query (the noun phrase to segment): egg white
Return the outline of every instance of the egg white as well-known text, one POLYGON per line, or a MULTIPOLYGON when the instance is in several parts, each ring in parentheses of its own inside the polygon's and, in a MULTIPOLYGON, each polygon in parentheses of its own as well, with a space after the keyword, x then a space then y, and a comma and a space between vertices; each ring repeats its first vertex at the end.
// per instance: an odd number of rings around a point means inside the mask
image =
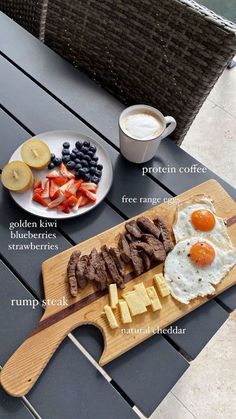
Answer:
POLYGON ((171 252, 167 256, 164 267, 164 276, 170 288, 172 296, 181 303, 188 304, 189 301, 199 296, 204 296, 215 293, 215 288, 212 286, 219 283, 236 263, 236 250, 232 245, 226 242, 219 243, 214 237, 210 240, 200 237, 190 237, 186 239, 179 241, 171 252), (193 244, 194 244, 200 241, 208 242, 215 249, 215 258, 211 265, 203 268, 196 266, 188 255, 193 244))
POLYGON ((203 196, 204 197, 199 198, 199 203, 197 198, 182 203, 178 205, 177 210, 175 222, 173 225, 173 230, 176 242, 178 242, 186 238, 196 236, 206 239, 211 239, 213 236, 217 242, 225 242, 231 244, 231 242, 227 232, 227 229, 223 219, 215 215, 215 209, 211 200, 207 197, 203 196), (215 221, 215 225, 213 229, 209 231, 204 231, 196 230, 193 225, 191 221, 191 216, 194 211, 204 209, 210 211, 214 215, 215 221))

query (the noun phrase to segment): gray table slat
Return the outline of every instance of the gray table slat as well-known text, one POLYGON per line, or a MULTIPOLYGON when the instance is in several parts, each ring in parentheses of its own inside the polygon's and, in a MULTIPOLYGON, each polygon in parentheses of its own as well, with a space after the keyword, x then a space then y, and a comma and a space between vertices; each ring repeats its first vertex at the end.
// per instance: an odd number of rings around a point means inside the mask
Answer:
MULTIPOLYGON (((88 123, 115 145, 119 145, 117 124, 120 112, 124 109, 124 105, 110 94, 98 86, 84 74, 70 64, 19 26, 11 22, 9 18, 4 15, 1 18, 0 36, 1 34, 2 44, 1 48, 3 52, 7 56, 60 100, 68 106, 88 123), (14 42, 16 37, 20 39, 19 45, 14 42), (41 65, 43 59, 44 66, 41 65)), ((214 178, 219 181, 232 197, 236 198, 236 190, 210 170, 205 173, 183 175, 177 170, 175 175, 166 173, 160 174, 154 174, 154 177, 160 181, 167 187, 176 194, 180 193, 208 179, 214 178)), ((158 150, 157 157, 145 166, 166 166, 169 164, 175 166, 176 168, 190 166, 197 163, 201 167, 205 167, 196 160, 177 146, 169 139, 165 139, 158 150)))
POLYGON ((230 311, 232 311, 236 309, 236 285, 235 285, 217 297, 217 300, 219 300, 219 302, 223 303, 224 306, 230 311))
POLYGON ((21 400, 17 398, 13 398, 10 396, 0 387, 0 418, 5 419, 31 419, 35 418, 26 407, 21 400))
MULTIPOLYGON (((99 419, 108 418, 112 411, 112 417, 119 419, 123 417, 128 419, 137 417, 131 407, 86 358, 76 346, 67 338, 66 338, 27 397, 38 413, 45 419, 72 418, 80 417, 84 419, 90 419, 95 417, 99 419)), ((10 355, 26 337, 37 322, 42 312, 38 306, 34 311, 30 306, 19 307, 10 305, 10 299, 32 299, 31 295, 14 276, 2 262, 0 264, 0 280, 1 290, 4 290, 4 298, 1 298, 0 311, 0 317, 1 321, 0 328, 1 338, 4 336, 3 340, 4 344, 0 348, 0 364, 3 365, 6 360, 10 355)), ((9 418, 8 410, 13 409, 17 409, 18 406, 4 400, 0 404, 7 413, 3 418, 9 418)))
MULTIPOLYGON (((162 336, 155 335, 103 367, 113 379, 126 393, 146 416, 150 415, 178 380, 188 367, 186 360, 178 353, 174 349, 162 336)), ((74 335, 92 355, 95 359, 99 359, 101 355, 103 347, 103 339, 99 330, 92 326, 83 326, 73 331, 74 335), (98 346, 93 345, 95 342, 99 342, 98 346)))

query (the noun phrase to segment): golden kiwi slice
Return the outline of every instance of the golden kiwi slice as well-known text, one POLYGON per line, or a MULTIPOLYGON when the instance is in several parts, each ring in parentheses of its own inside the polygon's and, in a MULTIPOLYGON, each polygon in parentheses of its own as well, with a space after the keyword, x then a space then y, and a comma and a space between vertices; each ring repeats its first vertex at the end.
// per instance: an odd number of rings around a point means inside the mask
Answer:
POLYGON ((5 166, 2 171, 1 178, 2 184, 8 189, 15 192, 24 192, 32 187, 33 181, 33 177, 31 169, 24 162, 20 161, 12 161, 5 166))
POLYGON ((24 162, 32 168, 38 170, 45 168, 48 164, 50 162, 51 156, 49 147, 43 141, 39 140, 30 140, 23 144, 21 148, 21 155, 24 162))

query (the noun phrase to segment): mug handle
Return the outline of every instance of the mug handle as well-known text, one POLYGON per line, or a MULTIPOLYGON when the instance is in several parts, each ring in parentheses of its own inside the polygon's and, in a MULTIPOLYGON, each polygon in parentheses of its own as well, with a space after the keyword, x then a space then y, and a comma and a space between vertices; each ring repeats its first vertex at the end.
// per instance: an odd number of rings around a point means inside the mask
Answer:
POLYGON ((175 118, 174 118, 171 116, 166 116, 164 117, 166 122, 166 127, 162 135, 161 134, 161 138, 164 138, 171 134, 175 129, 177 124, 175 118))

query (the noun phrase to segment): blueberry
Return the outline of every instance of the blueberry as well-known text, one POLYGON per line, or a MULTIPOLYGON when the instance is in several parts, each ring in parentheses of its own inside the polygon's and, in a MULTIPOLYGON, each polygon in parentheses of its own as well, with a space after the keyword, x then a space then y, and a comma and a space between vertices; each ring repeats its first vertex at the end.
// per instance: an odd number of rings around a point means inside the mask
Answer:
POLYGON ((55 166, 53 162, 51 162, 48 164, 48 168, 49 170, 54 169, 55 166))
POLYGON ((97 176, 94 176, 91 178, 91 182, 98 184, 100 180, 97 176))
POLYGON ((81 161, 84 157, 84 154, 82 152, 78 152, 80 153, 77 153, 77 159, 78 157, 81 161))
POLYGON ((95 157, 94 155, 93 160, 97 162, 98 161, 98 157, 96 155, 95 157))
POLYGON ((68 163, 70 160, 70 156, 63 156, 62 160, 64 164, 65 163, 68 163))
POLYGON ((63 149, 62 151, 62 155, 70 155, 70 153, 69 149, 63 149))
POLYGON ((90 146, 90 142, 86 141, 84 141, 83 144, 83 146, 89 148, 90 146))
POLYGON ((70 143, 68 142, 64 142, 63 144, 63 148, 66 149, 70 148, 70 143))
POLYGON ((91 157, 92 159, 95 153, 91 151, 88 151, 87 154, 87 156, 91 157))
POLYGON ((60 165, 62 161, 62 159, 60 158, 55 158, 53 162, 55 166, 60 166, 60 165))
POLYGON ((103 167, 103 165, 102 164, 98 164, 97 167, 97 169, 102 171, 103 167))
POLYGON ((96 170, 96 168, 94 167, 90 167, 90 173, 91 175, 95 174, 96 170))
POLYGON ((81 160, 81 165, 84 167, 88 167, 88 162, 85 160, 81 160))
POLYGON ((76 163, 75 168, 76 172, 77 171, 82 168, 82 167, 81 163, 76 163))
POLYGON ((87 172, 83 177, 84 180, 88 182, 90 180, 90 176, 87 172))
POLYGON ((75 145, 78 150, 80 150, 82 146, 82 142, 78 141, 77 141, 75 145))
POLYGON ((91 157, 87 155, 85 155, 84 157, 84 161, 85 160, 89 163, 91 161, 91 157))
POLYGON ((73 151, 72 152, 77 155, 78 151, 78 150, 79 149, 75 148, 71 150, 73 151))
POLYGON ((80 168, 78 172, 77 172, 79 176, 83 177, 81 176, 85 175, 86 172, 85 172, 83 168, 81 168, 81 170, 80 168))
POLYGON ((89 148, 84 146, 82 146, 81 151, 82 152, 85 154, 87 154, 87 153, 89 150, 89 148))
POLYGON ((95 174, 99 179, 102 175, 102 172, 98 170, 97 171, 96 169, 95 174))
POLYGON ((51 153, 51 159, 52 163, 55 158, 56 157, 55 154, 51 153))
POLYGON ((94 153, 95 153, 97 149, 96 148, 95 146, 90 146, 89 151, 93 152, 94 153))
POLYGON ((87 167, 83 167, 83 169, 85 173, 89 173, 89 168, 87 167))
POLYGON ((81 179, 81 175, 79 173, 79 171, 75 173, 76 180, 77 179, 81 179))
POLYGON ((75 162, 70 160, 70 161, 67 162, 66 166, 69 170, 73 170, 75 167, 75 162))
POLYGON ((70 153, 70 158, 71 160, 75 160, 77 157, 75 153, 70 153))
POLYGON ((97 167, 97 163, 94 159, 90 161, 90 167, 93 167, 91 166, 96 167, 97 167))

